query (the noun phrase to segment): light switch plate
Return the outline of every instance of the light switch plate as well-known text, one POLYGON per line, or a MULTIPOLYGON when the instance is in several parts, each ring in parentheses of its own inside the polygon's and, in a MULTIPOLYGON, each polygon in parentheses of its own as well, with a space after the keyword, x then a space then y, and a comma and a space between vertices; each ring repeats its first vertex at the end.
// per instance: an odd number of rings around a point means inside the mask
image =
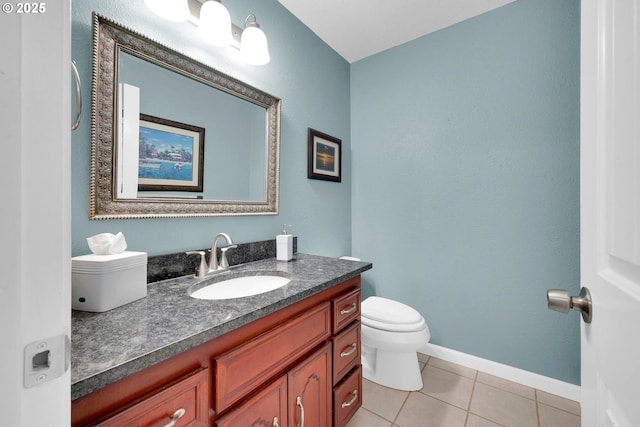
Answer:
POLYGON ((33 342, 25 346, 24 357, 24 388, 30 388, 59 377, 63 375, 68 369, 70 362, 70 340, 68 336, 63 334, 33 342))

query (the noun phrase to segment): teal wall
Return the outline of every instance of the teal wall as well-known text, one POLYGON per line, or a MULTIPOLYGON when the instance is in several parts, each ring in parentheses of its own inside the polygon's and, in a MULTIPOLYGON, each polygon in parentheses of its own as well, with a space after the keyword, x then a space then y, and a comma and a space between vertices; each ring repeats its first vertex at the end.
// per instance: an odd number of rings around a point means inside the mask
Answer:
POLYGON ((567 288, 576 295, 579 284, 579 98, 580 0, 519 0, 504 7, 352 64, 351 74, 353 254, 373 262, 375 268, 364 276, 365 293, 383 295, 411 304, 424 315, 432 331, 431 343, 572 383, 579 383, 579 320, 575 312, 568 316, 546 310, 546 289, 567 288))
POLYGON ((72 5, 72 58, 77 61, 82 80, 85 105, 81 126, 72 136, 72 251, 74 256, 89 252, 85 238, 101 232, 124 232, 130 250, 145 251, 152 255, 211 246, 213 235, 222 231, 227 232, 238 243, 272 239, 280 232, 282 223, 293 224, 291 230, 297 237, 300 252, 337 256, 351 252, 351 203, 350 138, 349 64, 310 31, 275 0, 236 0, 224 2, 236 25, 242 25, 248 12, 254 12, 269 41, 271 62, 260 67, 243 64, 238 57, 238 51, 232 48, 222 49, 208 46, 199 40, 194 26, 188 23, 177 24, 162 20, 149 12, 142 0, 73 0, 72 5), (88 195, 90 144, 91 53, 91 11, 99 13, 232 76, 282 99, 280 214, 271 216, 222 217, 202 218, 96 221, 88 221, 88 195), (343 140, 345 166, 342 184, 307 179, 307 130, 311 126, 343 140))

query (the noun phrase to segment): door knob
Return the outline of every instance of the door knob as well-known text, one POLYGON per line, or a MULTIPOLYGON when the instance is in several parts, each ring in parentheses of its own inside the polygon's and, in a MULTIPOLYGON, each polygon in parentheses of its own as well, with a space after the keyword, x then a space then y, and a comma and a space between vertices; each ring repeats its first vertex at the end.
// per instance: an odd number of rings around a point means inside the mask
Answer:
POLYGON ((568 313, 572 309, 581 312, 584 323, 590 323, 592 319, 592 302, 591 295, 588 289, 584 287, 582 287, 578 296, 570 296, 566 290, 558 289, 548 289, 547 294, 548 308, 562 313, 568 313))

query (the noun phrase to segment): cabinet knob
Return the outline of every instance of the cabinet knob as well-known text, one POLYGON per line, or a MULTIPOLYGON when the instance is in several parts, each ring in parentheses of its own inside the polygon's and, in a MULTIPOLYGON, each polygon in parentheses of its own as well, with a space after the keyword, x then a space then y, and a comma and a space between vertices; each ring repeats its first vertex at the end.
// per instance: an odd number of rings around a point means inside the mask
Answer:
POLYGON ((166 427, 174 427, 180 418, 185 415, 186 411, 184 408, 180 408, 174 412, 169 423, 164 426, 166 427))
POLYGON ((272 426, 275 427, 280 427, 278 417, 274 417, 272 426))

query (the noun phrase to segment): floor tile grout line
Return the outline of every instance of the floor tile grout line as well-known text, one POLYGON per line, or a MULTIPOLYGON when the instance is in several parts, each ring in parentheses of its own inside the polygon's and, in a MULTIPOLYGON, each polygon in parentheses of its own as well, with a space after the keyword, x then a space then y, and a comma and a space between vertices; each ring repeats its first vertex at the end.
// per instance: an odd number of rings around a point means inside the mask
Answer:
MULTIPOLYGON (((581 417, 581 414, 576 414, 570 410, 563 408, 547 402, 541 402, 538 397, 538 393, 542 391, 538 389, 534 389, 536 398, 536 402, 537 406, 542 405, 561 411, 574 416, 581 417)), ((556 396, 574 403, 575 401, 560 396, 556 396)), ((556 395, 554 395, 550 393, 546 393, 554 396, 556 395)))
POLYGON ((471 393, 467 407, 467 412, 465 420, 465 426, 467 426, 469 422, 469 420, 471 413, 471 406, 473 399, 474 394, 477 381, 478 373, 477 369, 476 372, 474 376, 472 388, 471 393))
POLYGON ((499 423, 496 421, 474 413, 471 409, 471 406, 475 392, 476 386, 478 383, 510 394, 530 400, 533 400, 536 405, 536 421, 539 427, 539 417, 537 411, 537 401, 535 398, 535 393, 536 389, 534 389, 534 399, 530 399, 516 393, 511 392, 502 388, 494 386, 478 380, 479 376, 482 371, 476 370, 476 374, 474 379, 474 383, 470 400, 467 418, 467 424, 468 422, 468 418, 473 415, 487 421, 502 427, 506 427, 504 425, 499 423))
POLYGON ((409 392, 405 398, 402 404, 396 414, 396 415, 392 421, 392 425, 396 425, 396 422, 399 417, 400 414, 405 406, 407 401, 408 401, 409 397, 413 392, 409 392))
POLYGON ((394 422, 393 421, 388 419, 383 416, 368 409, 366 408, 362 407, 358 409, 358 411, 362 410, 367 412, 378 418, 379 418, 392 424, 394 424, 394 422))
POLYGON ((552 405, 543 402, 537 401, 537 406, 541 406, 540 405, 548 407, 565 413, 573 416, 580 417, 582 416, 580 415, 565 409, 552 405))
POLYGON ((434 396, 418 391, 410 393, 419 393, 423 396, 432 399, 436 401, 447 405, 462 411, 468 412, 469 411, 461 407, 444 400, 434 396))
MULTIPOLYGON (((478 372, 482 372, 476 369, 467 367, 463 365, 455 364, 457 363, 447 361, 443 359, 439 359, 431 356, 429 356, 429 362, 432 359, 440 360, 448 364, 454 365, 458 367, 470 370, 474 372, 474 378, 477 377, 478 372)), ((429 366, 443 370, 447 372, 471 379, 469 376, 461 374, 459 371, 455 371, 454 369, 447 369, 446 367, 442 366, 436 366, 432 364, 428 363, 430 365, 429 366)))
MULTIPOLYGON (((430 394, 425 390, 425 386, 423 385, 423 388, 414 392, 419 393, 422 395, 427 396, 434 399, 438 401, 454 407, 465 411, 465 408, 457 405, 445 400, 430 394)), ((473 387, 475 387, 475 379, 463 376, 450 371, 445 370, 441 368, 431 365, 430 368, 439 370, 448 374, 455 375, 463 379, 470 380, 474 381, 473 387)), ((467 406, 467 411, 470 404, 470 400, 467 406)), ((423 382, 424 384, 424 376, 423 378, 423 382)), ((421 372, 424 373, 424 370, 421 372)), ((426 365, 425 368, 426 370, 426 365)))
POLYGON ((538 427, 541 427, 540 414, 538 396, 538 390, 536 389, 534 389, 534 396, 535 400, 536 414, 538 427))
MULTIPOLYGON (((430 394, 425 391, 423 391, 425 387, 419 390, 409 392, 411 393, 418 393, 423 396, 428 397, 442 403, 457 409, 464 411, 468 414, 470 409, 471 400, 471 396, 467 405, 466 409, 462 407, 456 405, 450 402, 437 397, 430 394)), ((465 379, 471 379, 471 378, 460 375, 454 372, 450 371, 431 365, 430 366, 431 368, 439 370, 450 374, 458 376, 465 379)), ((475 377, 477 377, 477 370, 473 377, 474 384, 472 388, 472 396, 473 392, 473 388, 475 387, 475 377)), ((426 368, 426 364, 421 372, 422 374, 426 368)), ((424 383, 424 377, 423 380, 424 383)))
MULTIPOLYGON (((515 396, 517 396, 537 403, 537 398, 536 400, 535 393, 536 389, 533 389, 534 393, 534 398, 531 398, 515 392, 506 389, 495 385, 489 384, 485 383, 487 382, 478 381, 479 383, 492 388, 497 389, 515 396)), ((519 383, 514 383, 517 384, 519 383)))

